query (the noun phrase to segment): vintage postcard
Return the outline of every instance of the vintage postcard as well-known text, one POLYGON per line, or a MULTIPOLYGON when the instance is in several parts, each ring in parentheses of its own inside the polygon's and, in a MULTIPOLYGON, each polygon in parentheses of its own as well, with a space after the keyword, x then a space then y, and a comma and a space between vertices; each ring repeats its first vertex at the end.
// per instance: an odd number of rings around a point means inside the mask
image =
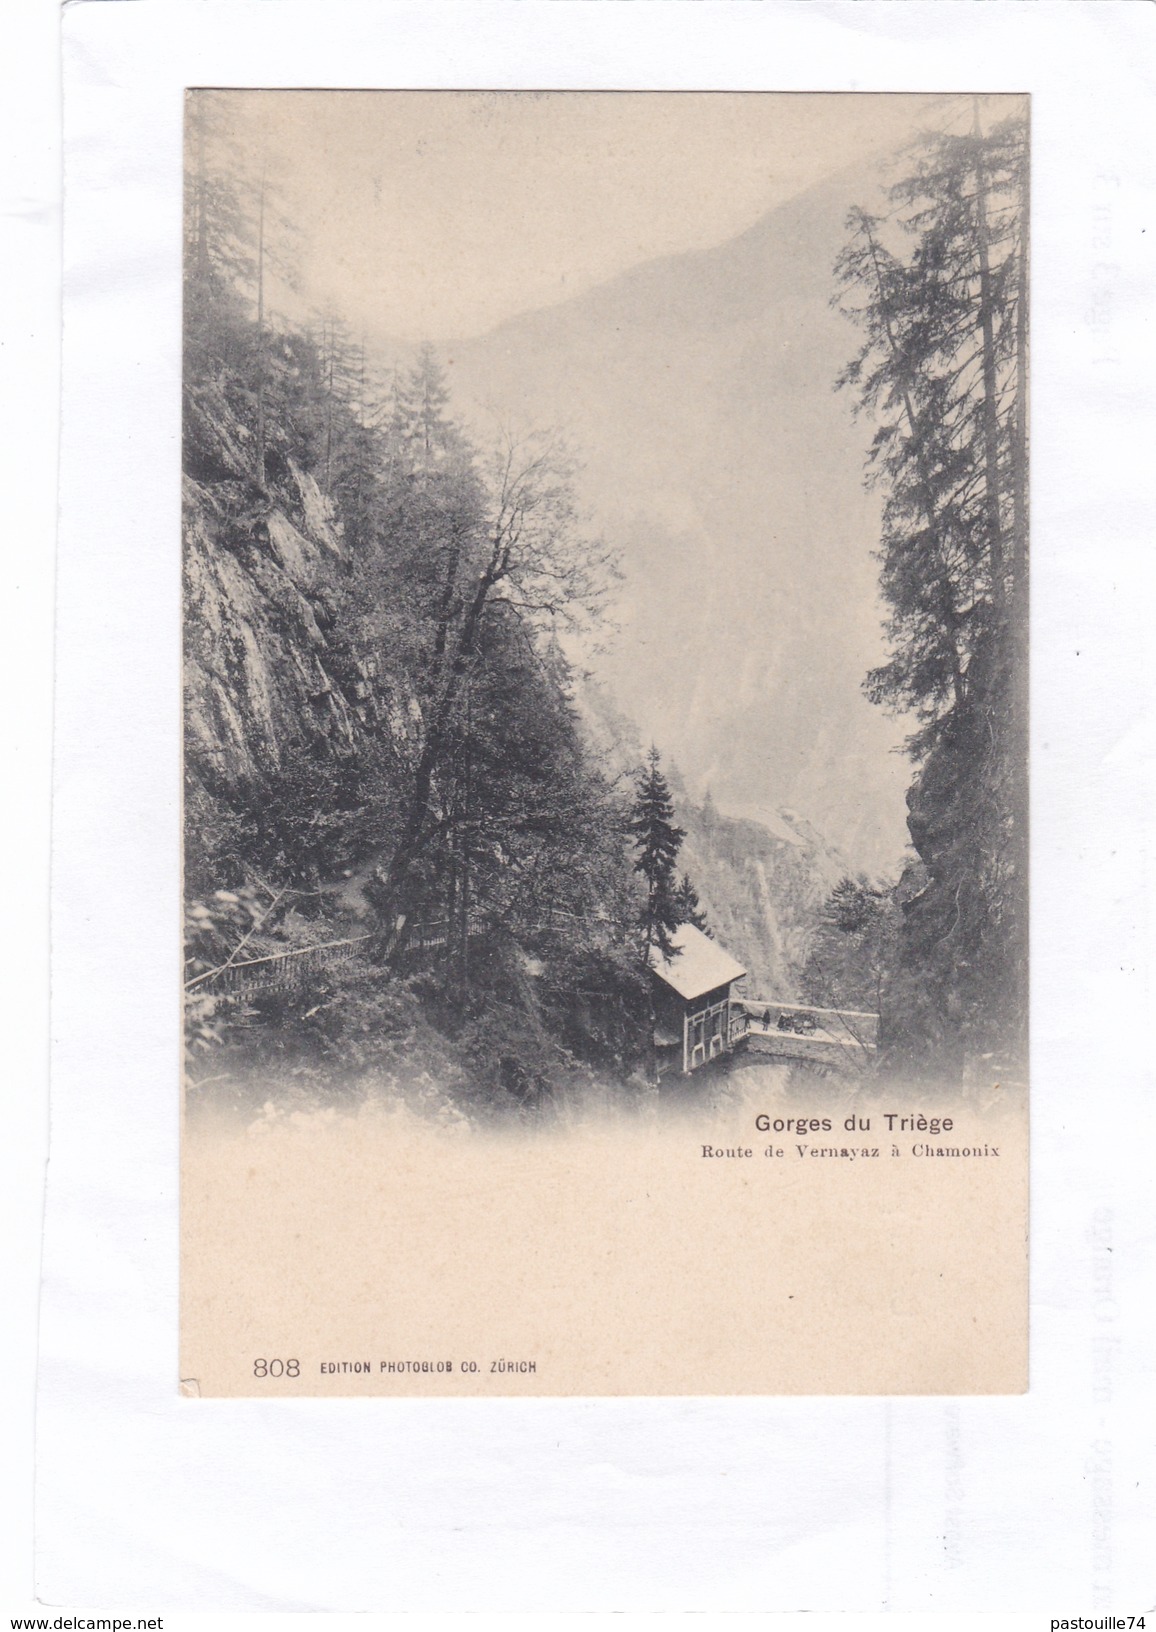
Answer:
POLYGON ((1027 1388, 1029 98, 1006 95, 228 90, 190 89, 185 112, 183 445, 185 1061, 181 1177, 181 1386, 186 1395, 994 1394, 1027 1388))

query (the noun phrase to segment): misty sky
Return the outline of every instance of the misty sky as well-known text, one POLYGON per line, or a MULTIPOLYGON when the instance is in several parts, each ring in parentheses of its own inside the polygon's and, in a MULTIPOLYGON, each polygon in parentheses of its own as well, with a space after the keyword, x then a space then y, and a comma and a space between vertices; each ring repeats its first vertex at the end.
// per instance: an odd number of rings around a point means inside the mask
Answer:
POLYGON ((454 339, 476 335, 519 313, 565 300, 642 261, 723 242, 832 171, 901 145, 944 101, 921 96, 720 94, 274 91, 212 93, 226 102, 239 145, 252 159, 264 149, 296 234, 307 296, 313 305, 332 304, 357 329, 405 341, 454 339))

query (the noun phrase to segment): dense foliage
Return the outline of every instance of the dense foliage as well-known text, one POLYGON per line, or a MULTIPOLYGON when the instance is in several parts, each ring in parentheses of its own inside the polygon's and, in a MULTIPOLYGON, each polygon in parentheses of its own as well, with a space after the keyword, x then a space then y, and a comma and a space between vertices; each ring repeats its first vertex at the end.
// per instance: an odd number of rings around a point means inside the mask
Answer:
POLYGON ((648 946, 674 926, 673 883, 633 869, 639 815, 596 764, 579 731, 564 640, 597 620, 614 564, 578 514, 568 452, 548 434, 506 435, 480 450, 453 416, 444 374, 428 346, 402 373, 384 380, 336 317, 289 317, 294 253, 268 164, 234 147, 211 92, 191 98, 185 277, 186 862, 190 1041, 198 1077, 247 1063, 293 1075, 354 1073, 415 1057, 500 1099, 535 1100, 576 1063, 628 1073, 647 1052, 648 946), (256 986, 228 980, 277 958, 278 979, 256 986))
POLYGON ((917 722, 907 747, 917 769, 908 797, 910 835, 926 876, 922 887, 900 899, 890 998, 893 1053, 909 1062, 950 1072, 1013 1070, 1026 1049, 1028 492, 1027 483, 1027 128, 1019 117, 983 131, 978 101, 970 130, 926 136, 914 151, 908 172, 891 190, 892 212, 884 218, 856 210, 837 270, 843 308, 863 332, 862 348, 841 379, 876 422, 869 477, 884 491, 880 584, 888 610, 889 660, 867 678, 868 695, 917 722))

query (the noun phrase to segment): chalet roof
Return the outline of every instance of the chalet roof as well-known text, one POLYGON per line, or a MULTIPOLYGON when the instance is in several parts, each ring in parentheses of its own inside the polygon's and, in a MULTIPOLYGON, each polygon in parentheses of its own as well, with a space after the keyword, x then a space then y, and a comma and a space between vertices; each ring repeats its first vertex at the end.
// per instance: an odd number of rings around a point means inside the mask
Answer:
POLYGON ((664 959, 657 948, 651 948, 650 961, 656 975, 684 999, 692 999, 739 978, 747 971, 720 946, 692 925, 684 923, 670 938, 678 954, 670 959, 664 959))

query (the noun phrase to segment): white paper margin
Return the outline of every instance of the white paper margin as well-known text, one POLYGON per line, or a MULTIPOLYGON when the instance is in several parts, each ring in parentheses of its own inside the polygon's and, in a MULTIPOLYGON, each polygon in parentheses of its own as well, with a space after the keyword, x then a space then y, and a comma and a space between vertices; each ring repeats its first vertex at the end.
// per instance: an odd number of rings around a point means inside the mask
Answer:
POLYGON ((54 1083, 42 1305, 39 1435, 39 1595, 46 1603, 165 1610, 958 1610, 1137 1611, 1156 1596, 1150 1532, 1151 1237, 1151 741, 1154 487, 1152 7, 1125 3, 730 3, 300 3, 79 2, 66 10, 66 292, 54 827, 54 1083), (940 1400, 183 1401, 176 1385, 179 298, 181 90, 190 84, 1019 91, 1033 93, 1033 1153, 1031 1390, 1025 1398, 940 1400))

